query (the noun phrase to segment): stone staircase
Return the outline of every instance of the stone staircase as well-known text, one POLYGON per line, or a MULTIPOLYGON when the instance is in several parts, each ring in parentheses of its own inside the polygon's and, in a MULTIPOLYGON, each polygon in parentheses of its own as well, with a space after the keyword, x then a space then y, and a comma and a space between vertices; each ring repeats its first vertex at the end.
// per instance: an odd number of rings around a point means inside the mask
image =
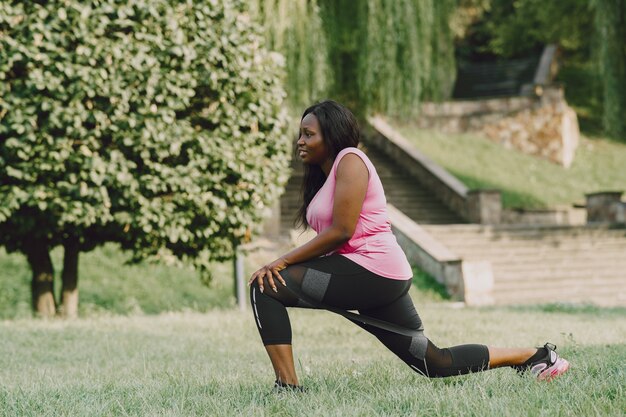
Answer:
POLYGON ((490 261, 494 279, 492 295, 496 304, 546 303, 551 302, 588 302, 600 305, 626 305, 626 228, 611 228, 604 226, 560 227, 550 226, 504 225, 497 226, 472 224, 468 225, 426 225, 422 226, 428 233, 465 261, 490 261))
POLYGON ((375 148, 365 148, 366 153, 376 168, 384 188, 387 200, 397 208, 419 224, 441 224, 464 223, 460 216, 453 212, 436 198, 431 191, 422 185, 382 152, 378 152, 375 148))
MULTIPOLYGON (((419 183, 400 167, 393 163, 387 156, 373 148, 364 147, 364 151, 373 163, 383 184, 388 202, 392 204, 412 219, 421 224, 440 224, 465 223, 462 219, 434 197, 433 193, 419 183)), ((285 231, 293 227, 293 220, 301 204, 300 193, 303 171, 297 159, 292 166, 292 175, 287 184, 285 192, 281 198, 281 229, 285 231)))

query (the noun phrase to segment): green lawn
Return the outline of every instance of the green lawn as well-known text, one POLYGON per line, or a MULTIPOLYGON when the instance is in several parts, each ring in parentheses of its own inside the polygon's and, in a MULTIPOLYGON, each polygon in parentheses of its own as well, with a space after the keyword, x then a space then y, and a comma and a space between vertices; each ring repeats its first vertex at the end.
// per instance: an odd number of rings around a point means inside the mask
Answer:
POLYGON ((292 310, 295 355, 302 383, 308 387, 308 393, 277 395, 270 394, 273 375, 249 311, 217 310, 203 314, 191 312, 136 316, 93 317, 74 321, 20 319, 0 323, 0 416, 256 416, 371 416, 378 415, 471 416, 620 416, 626 409, 626 370, 624 366, 626 331, 623 310, 569 309, 548 311, 531 308, 455 308, 449 303, 432 303, 418 306, 429 337, 440 346, 469 342, 479 342, 503 346, 529 346, 552 340, 572 363, 571 372, 550 383, 540 383, 529 377, 520 377, 509 368, 454 378, 430 380, 416 374, 386 350, 378 341, 344 319, 327 312, 292 310))
MULTIPOLYGON (((430 380, 413 372, 372 337, 344 319, 327 312, 295 309, 291 311, 297 367, 303 384, 308 388, 307 394, 270 394, 274 376, 256 330, 250 309, 245 314, 234 309, 230 265, 216 265, 216 277, 210 288, 203 286, 191 270, 152 265, 123 266, 124 256, 113 246, 105 246, 81 257, 81 318, 76 320, 40 320, 30 318, 28 303, 28 269, 21 255, 0 253, 0 416, 239 416, 243 415, 320 416, 424 415, 429 416, 604 416, 623 415, 626 408, 626 325, 624 308, 605 309, 589 306, 558 305, 513 307, 465 308, 445 300, 441 287, 417 270, 411 294, 426 327, 426 334, 440 347, 463 343, 482 343, 498 346, 536 346, 550 340, 559 346, 558 351, 572 362, 572 371, 551 383, 539 383, 529 376, 519 377, 509 368, 455 378, 430 380)), ((53 251, 54 264, 60 265, 61 250, 53 251)))
POLYGON ((483 188, 500 189, 503 194, 503 205, 507 208, 543 208, 585 202, 585 194, 600 191, 626 191, 626 144, 599 138, 582 137, 572 166, 568 169, 547 161, 507 149, 476 134, 446 134, 420 129, 410 124, 395 122, 395 128, 421 151, 458 178, 471 189, 483 188))

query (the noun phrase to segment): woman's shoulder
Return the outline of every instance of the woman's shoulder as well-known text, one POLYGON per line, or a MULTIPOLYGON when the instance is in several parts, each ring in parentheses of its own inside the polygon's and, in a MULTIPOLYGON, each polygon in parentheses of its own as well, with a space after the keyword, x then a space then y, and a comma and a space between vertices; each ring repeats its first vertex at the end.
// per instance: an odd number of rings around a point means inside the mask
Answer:
POLYGON ((339 152, 335 160, 334 167, 335 171, 338 166, 340 162, 346 155, 350 154, 354 154, 358 156, 362 160, 370 174, 372 170, 373 166, 371 162, 365 153, 361 150, 355 147, 349 147, 345 148, 339 152))
POLYGON ((348 147, 343 149, 338 153, 338 154, 335 161, 337 163, 346 155, 351 153, 355 154, 360 157, 360 158, 366 162, 366 165, 371 164, 371 162, 367 156, 361 149, 354 147, 348 147))

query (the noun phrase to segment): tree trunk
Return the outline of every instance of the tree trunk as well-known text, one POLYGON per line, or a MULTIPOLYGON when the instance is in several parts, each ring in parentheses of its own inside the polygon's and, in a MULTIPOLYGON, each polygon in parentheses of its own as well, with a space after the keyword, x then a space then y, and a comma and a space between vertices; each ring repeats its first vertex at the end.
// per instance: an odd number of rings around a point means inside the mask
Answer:
POLYGON ((78 310, 79 295, 77 286, 78 282, 78 270, 79 250, 78 239, 69 239, 64 244, 64 259, 62 275, 62 315, 67 318, 77 318, 78 310))
POLYGON ((31 290, 32 300, 32 308, 36 315, 43 317, 53 317, 56 313, 56 306, 53 289, 54 279, 54 268, 51 260, 47 243, 42 240, 36 240, 31 243, 30 248, 25 252, 32 272, 31 290))

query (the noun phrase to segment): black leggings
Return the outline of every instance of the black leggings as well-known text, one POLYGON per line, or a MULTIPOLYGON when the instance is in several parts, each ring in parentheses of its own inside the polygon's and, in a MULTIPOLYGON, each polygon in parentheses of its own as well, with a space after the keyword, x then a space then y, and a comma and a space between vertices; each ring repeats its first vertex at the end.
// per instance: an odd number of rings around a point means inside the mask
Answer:
MULTIPOLYGON (((358 310, 360 314, 416 330, 423 326, 408 293, 412 280, 400 281, 378 276, 341 255, 332 255, 289 266, 280 273, 288 287, 277 282, 277 293, 264 281, 264 293, 260 292, 257 281, 251 286, 250 295, 256 323, 264 345, 291 344, 291 327, 286 307, 316 308, 296 295, 304 294, 307 299, 322 303, 327 306, 348 310, 358 310)), ((410 337, 359 322, 352 321, 375 336, 389 349, 414 370, 428 377, 442 377, 466 374, 488 369, 489 353, 485 345, 469 344, 440 349, 424 336, 410 337)))

